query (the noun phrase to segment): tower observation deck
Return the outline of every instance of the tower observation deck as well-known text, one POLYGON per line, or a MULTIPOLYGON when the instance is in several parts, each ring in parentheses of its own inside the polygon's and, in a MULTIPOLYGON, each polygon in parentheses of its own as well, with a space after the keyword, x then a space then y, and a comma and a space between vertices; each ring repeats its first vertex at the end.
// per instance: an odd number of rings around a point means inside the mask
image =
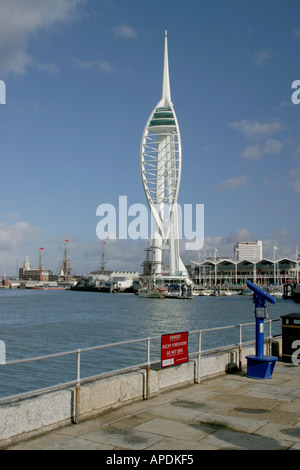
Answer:
POLYGON ((153 257, 152 261, 155 277, 163 277, 163 266, 164 253, 168 254, 169 276, 190 280, 187 271, 180 257, 179 247, 177 202, 180 183, 182 159, 181 140, 178 122, 171 98, 169 71, 167 31, 165 34, 163 76, 161 98, 151 113, 146 124, 142 137, 140 149, 140 157, 141 175, 146 197, 150 208, 153 220, 152 242, 153 257))

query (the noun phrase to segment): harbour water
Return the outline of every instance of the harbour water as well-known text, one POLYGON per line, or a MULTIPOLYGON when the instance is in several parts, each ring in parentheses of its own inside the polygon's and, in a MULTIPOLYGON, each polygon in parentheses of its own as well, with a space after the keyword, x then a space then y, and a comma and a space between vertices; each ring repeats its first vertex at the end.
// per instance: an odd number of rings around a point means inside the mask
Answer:
MULTIPOLYGON (((242 295, 211 297, 199 296, 189 300, 161 299, 141 298, 133 294, 114 294, 68 291, 50 291, 4 289, 0 291, 0 339, 6 344, 6 361, 17 360, 140 338, 160 336, 164 334, 255 322, 254 307, 251 296, 242 295)), ((0 367, 0 398, 69 381, 76 380, 76 355, 23 364, 0 367)), ((146 344, 138 344, 124 346, 83 353, 81 361, 81 378, 147 361, 146 344)), ((203 334, 202 349, 208 349, 218 346, 239 343, 239 332, 237 328, 218 332, 203 334)), ((291 300, 278 299, 275 305, 269 305, 270 318, 274 319, 286 314, 300 311, 300 305, 291 300)), ((159 360, 160 342, 159 338, 151 343, 151 360, 159 360)), ((255 327, 251 326, 243 329, 243 340, 254 339, 255 327)), ((197 351, 197 335, 190 335, 188 352, 197 351)), ((281 322, 274 322, 272 328, 273 335, 281 334, 281 322)))

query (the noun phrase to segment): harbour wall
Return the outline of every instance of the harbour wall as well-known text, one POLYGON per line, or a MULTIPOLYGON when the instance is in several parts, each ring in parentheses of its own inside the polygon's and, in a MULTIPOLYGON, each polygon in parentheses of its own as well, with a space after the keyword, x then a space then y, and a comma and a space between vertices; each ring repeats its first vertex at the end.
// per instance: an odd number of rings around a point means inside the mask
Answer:
MULTIPOLYGON (((147 379, 146 369, 139 369, 133 372, 121 373, 114 375, 83 382, 76 393, 75 387, 68 387, 40 393, 17 399, 9 399, 0 404, 0 449, 10 444, 74 423, 76 412, 79 408, 80 420, 85 420, 96 416, 104 412, 132 402, 145 399, 148 391, 150 397, 173 388, 191 384, 213 376, 237 370, 240 366, 245 367, 247 355, 255 354, 255 346, 243 347, 241 352, 238 347, 212 353, 202 353, 200 363, 198 363, 198 356, 188 362, 177 366, 163 368, 152 366, 147 379)), ((276 338, 272 343, 272 354, 281 356, 281 338, 276 338)), ((265 344, 265 354, 269 354, 269 344, 265 344)))

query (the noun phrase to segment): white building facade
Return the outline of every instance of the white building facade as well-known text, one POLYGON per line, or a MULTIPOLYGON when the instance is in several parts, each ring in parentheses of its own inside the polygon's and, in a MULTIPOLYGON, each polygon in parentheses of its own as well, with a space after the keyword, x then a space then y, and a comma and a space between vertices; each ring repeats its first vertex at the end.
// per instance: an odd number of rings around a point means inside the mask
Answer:
POLYGON ((234 246, 234 256, 235 260, 239 261, 246 260, 250 261, 255 262, 261 261, 263 258, 263 246, 262 241, 257 241, 255 242, 237 242, 234 246))

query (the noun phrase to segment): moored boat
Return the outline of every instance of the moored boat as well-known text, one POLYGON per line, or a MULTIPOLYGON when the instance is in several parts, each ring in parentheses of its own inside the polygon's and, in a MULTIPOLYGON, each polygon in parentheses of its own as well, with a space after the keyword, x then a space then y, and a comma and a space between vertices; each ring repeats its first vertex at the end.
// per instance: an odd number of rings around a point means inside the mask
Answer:
POLYGON ((66 290, 70 289, 73 284, 74 283, 62 282, 54 282, 48 281, 50 282, 34 281, 27 281, 25 285, 25 289, 42 290, 66 290))
POLYGON ((232 295, 232 290, 231 292, 228 288, 224 293, 225 295, 230 296, 232 295))
POLYGON ((206 289, 207 290, 203 290, 201 295, 206 296, 210 296, 211 295, 211 291, 206 289))
POLYGON ((165 298, 167 294, 167 290, 163 288, 155 288, 155 287, 151 289, 151 288, 144 287, 144 288, 139 289, 137 295, 141 297, 154 298, 165 298))

